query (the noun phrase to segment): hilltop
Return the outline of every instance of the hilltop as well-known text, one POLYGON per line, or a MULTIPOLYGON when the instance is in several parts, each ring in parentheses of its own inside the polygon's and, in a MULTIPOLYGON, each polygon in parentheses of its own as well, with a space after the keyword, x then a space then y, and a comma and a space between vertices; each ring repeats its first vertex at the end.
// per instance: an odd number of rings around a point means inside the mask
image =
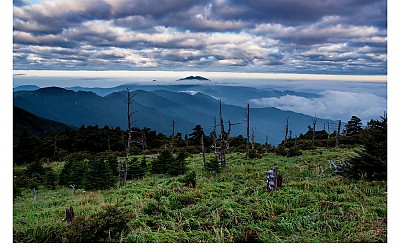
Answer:
POLYGON ((193 80, 206 81, 210 81, 210 80, 204 77, 200 76, 187 76, 189 77, 182 78, 177 80, 177 81, 188 80, 193 80))

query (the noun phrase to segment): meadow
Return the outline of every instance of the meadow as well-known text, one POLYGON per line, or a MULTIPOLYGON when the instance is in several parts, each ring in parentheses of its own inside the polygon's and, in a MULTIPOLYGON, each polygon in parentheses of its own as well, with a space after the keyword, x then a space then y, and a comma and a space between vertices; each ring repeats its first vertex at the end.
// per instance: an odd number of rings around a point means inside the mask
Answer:
MULTIPOLYGON (((186 158, 189 169, 196 171, 196 187, 188 186, 182 182, 182 176, 173 177, 166 175, 147 175, 141 179, 128 181, 125 186, 99 191, 86 191, 78 188, 74 194, 71 189, 61 187, 51 190, 39 186, 35 202, 31 190, 26 189, 13 201, 13 224, 14 242, 68 242, 65 233, 70 226, 65 220, 65 209, 72 206, 76 216, 87 217, 99 212, 107 205, 114 205, 131 216, 126 229, 119 232, 118 242, 160 243, 173 242, 206 242, 210 243, 251 242, 276 243, 309 242, 387 242, 387 181, 379 181, 351 180, 337 174, 329 167, 328 160, 338 161, 347 159, 355 154, 354 149, 343 148, 304 150, 303 155, 298 157, 286 157, 268 152, 258 159, 245 159, 244 155, 239 153, 230 153, 227 157, 227 167, 220 173, 212 173, 204 171, 200 155, 193 155, 186 158), (264 171, 273 166, 278 166, 278 171, 283 174, 283 186, 272 192, 266 191, 264 171)), ((48 164, 59 172, 63 163, 48 164)))

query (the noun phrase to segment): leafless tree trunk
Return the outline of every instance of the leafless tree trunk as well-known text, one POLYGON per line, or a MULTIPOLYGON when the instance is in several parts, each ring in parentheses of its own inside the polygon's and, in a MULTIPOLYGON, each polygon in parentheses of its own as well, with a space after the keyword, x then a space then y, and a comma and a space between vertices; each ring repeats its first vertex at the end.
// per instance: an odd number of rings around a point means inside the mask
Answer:
POLYGON ((327 145, 326 143, 327 147, 329 145, 330 133, 330 126, 328 121, 327 123, 327 130, 328 128, 327 134, 328 132, 327 145))
POLYGON ((335 147, 338 147, 339 145, 339 139, 341 124, 341 120, 339 120, 338 128, 337 131, 336 136, 336 140, 335 147))
POLYGON ((204 139, 204 135, 202 135, 201 138, 201 145, 202 153, 203 167, 205 167, 206 161, 205 156, 205 152, 204 139))
POLYGON ((221 167, 224 168, 225 168, 226 164, 226 157, 225 159, 226 151, 226 143, 225 141, 226 133, 224 129, 223 119, 222 114, 222 102, 220 98, 219 103, 219 111, 220 121, 221 139, 220 156, 221 167))
POLYGON ((315 116, 313 118, 313 134, 312 139, 314 142, 315 138, 315 129, 317 120, 316 115, 315 113, 315 116))
POLYGON ((213 144, 212 147, 214 148, 214 152, 216 155, 217 151, 217 140, 216 129, 217 125, 216 122, 216 118, 214 115, 214 123, 212 135, 213 144))
POLYGON ((132 112, 130 108, 132 99, 135 96, 132 96, 128 88, 127 90, 127 116, 128 134, 128 138, 127 142, 125 146, 125 160, 124 165, 120 165, 120 185, 124 185, 126 181, 127 177, 127 171, 129 158, 130 154, 131 139, 131 127, 132 123, 131 119, 133 114, 137 112, 136 111, 132 112))
POLYGON ((251 139, 252 143, 251 144, 251 149, 254 150, 255 148, 255 132, 253 128, 252 127, 252 132, 251 139))
POLYGON ((175 149, 174 141, 175 137, 175 122, 173 119, 172 124, 172 132, 170 144, 171 149, 171 153, 173 154, 175 149))
POLYGON ((286 144, 287 143, 288 135, 289 126, 288 125, 288 119, 287 117, 285 129, 285 134, 284 143, 286 144))
POLYGON ((250 113, 249 102, 247 105, 246 122, 246 134, 247 138, 246 145, 246 156, 247 160, 249 158, 249 154, 250 146, 249 147, 250 139, 250 113))
POLYGON ((232 126, 240 124, 243 124, 241 123, 231 123, 229 119, 228 121, 228 129, 226 141, 226 147, 227 153, 229 153, 230 145, 229 146, 230 135, 232 127, 232 126))
POLYGON ((230 120, 228 120, 228 129, 226 141, 226 148, 228 155, 229 153, 230 148, 229 143, 230 135, 232 126, 232 122, 231 124, 230 120))
POLYGON ((146 150, 146 137, 144 131, 141 131, 141 139, 142 151, 146 150))
POLYGON ((187 148, 189 145, 188 135, 186 131, 185 136, 185 144, 187 148))

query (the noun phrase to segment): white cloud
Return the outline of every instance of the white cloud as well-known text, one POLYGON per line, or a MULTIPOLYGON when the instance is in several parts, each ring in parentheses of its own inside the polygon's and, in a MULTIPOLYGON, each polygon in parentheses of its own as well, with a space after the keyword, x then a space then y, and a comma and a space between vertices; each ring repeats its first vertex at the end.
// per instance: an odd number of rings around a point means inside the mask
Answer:
POLYGON ((327 90, 320 93, 322 97, 318 98, 307 98, 299 96, 289 95, 278 97, 254 99, 248 101, 258 107, 275 107, 282 110, 288 110, 313 116, 315 113, 318 117, 336 120, 348 121, 353 114, 359 117, 363 120, 364 124, 371 119, 378 119, 387 109, 387 103, 386 99, 370 93, 347 92, 327 90))

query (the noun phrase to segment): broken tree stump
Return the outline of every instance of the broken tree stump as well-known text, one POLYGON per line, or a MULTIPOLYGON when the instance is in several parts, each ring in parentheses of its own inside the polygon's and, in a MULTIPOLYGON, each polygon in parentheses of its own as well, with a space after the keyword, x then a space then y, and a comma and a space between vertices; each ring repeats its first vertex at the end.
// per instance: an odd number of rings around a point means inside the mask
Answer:
POLYGON ((68 223, 72 223, 74 220, 74 211, 72 206, 70 206, 70 207, 66 209, 66 217, 65 219, 68 223))
POLYGON ((33 200, 34 199, 35 202, 37 199, 37 192, 35 188, 32 189, 32 191, 34 196, 33 200))
POLYGON ((276 166, 274 166, 270 168, 270 170, 264 172, 266 175, 266 186, 268 191, 273 191, 282 186, 282 174, 278 173, 278 167, 276 166))

